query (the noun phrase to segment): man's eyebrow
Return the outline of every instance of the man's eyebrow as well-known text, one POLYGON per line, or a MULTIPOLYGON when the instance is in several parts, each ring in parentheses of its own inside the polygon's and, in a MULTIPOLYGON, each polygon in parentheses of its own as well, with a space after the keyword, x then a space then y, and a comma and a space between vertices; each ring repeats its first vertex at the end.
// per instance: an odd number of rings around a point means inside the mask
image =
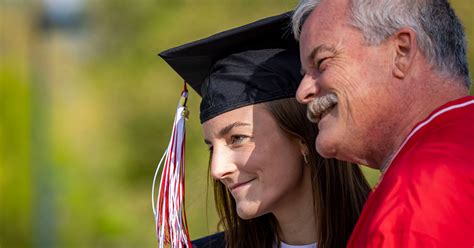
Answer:
MULTIPOLYGON (((333 47, 322 44, 313 49, 307 58, 308 61, 314 61, 315 58, 319 53, 324 52, 329 52, 336 53, 336 49, 333 47)), ((305 69, 301 67, 300 72, 303 77, 306 73, 305 69)))
POLYGON ((314 59, 319 53, 324 52, 329 52, 336 53, 336 49, 334 47, 330 46, 329 46, 322 44, 313 49, 308 58, 311 60, 315 60, 314 59))
MULTIPOLYGON (((219 131, 218 134, 220 137, 224 136, 230 132, 233 128, 241 126, 251 126, 251 124, 237 121, 237 122, 232 123, 226 126, 219 131)), ((206 139, 204 140, 205 144, 210 145, 213 143, 206 139)))

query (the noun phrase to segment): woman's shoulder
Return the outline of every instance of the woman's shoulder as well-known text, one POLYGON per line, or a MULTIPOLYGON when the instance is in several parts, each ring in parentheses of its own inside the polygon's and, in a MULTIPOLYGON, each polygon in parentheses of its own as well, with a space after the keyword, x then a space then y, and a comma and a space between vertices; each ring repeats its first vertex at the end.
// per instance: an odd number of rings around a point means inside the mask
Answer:
POLYGON ((215 234, 211 235, 192 241, 192 247, 195 248, 225 248, 225 244, 224 233, 220 232, 215 234))

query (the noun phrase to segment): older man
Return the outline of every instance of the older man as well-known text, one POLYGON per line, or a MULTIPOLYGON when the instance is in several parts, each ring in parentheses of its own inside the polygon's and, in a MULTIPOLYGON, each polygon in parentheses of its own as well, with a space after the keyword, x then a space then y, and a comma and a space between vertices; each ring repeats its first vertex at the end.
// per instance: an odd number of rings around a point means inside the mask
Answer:
POLYGON ((293 18, 294 34, 299 38, 303 78, 297 93, 299 101, 308 105, 308 117, 318 125, 320 131, 316 141, 318 153, 326 157, 334 157, 382 169, 382 178, 366 204, 349 243, 350 247, 474 247, 474 97, 468 96, 470 81, 466 58, 466 44, 462 26, 447 0, 302 0, 296 9, 293 18))

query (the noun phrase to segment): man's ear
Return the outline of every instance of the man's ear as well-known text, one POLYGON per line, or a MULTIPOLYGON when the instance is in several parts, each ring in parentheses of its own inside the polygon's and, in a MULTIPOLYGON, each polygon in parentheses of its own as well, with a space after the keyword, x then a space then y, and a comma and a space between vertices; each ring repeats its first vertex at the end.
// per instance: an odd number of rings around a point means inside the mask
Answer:
POLYGON ((401 79, 406 77, 412 65, 418 50, 418 47, 416 39, 416 33, 412 29, 408 28, 402 28, 395 33, 392 37, 392 40, 395 47, 395 51, 394 66, 392 72, 394 77, 401 79))

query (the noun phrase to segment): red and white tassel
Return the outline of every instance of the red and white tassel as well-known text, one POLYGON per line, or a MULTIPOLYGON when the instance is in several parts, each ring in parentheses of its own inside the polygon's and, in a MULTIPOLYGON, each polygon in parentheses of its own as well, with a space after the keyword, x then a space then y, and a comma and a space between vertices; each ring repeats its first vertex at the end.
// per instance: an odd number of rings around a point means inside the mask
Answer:
POLYGON ((156 226, 156 231, 159 248, 169 247, 178 248, 191 247, 184 205, 185 188, 185 184, 184 180, 185 176, 185 123, 188 116, 188 111, 186 105, 188 94, 185 84, 176 113, 173 125, 171 138, 168 147, 158 165, 154 176, 152 192, 152 203, 156 226), (157 199, 155 203, 155 193, 154 189, 158 173, 164 159, 164 162, 157 199))

